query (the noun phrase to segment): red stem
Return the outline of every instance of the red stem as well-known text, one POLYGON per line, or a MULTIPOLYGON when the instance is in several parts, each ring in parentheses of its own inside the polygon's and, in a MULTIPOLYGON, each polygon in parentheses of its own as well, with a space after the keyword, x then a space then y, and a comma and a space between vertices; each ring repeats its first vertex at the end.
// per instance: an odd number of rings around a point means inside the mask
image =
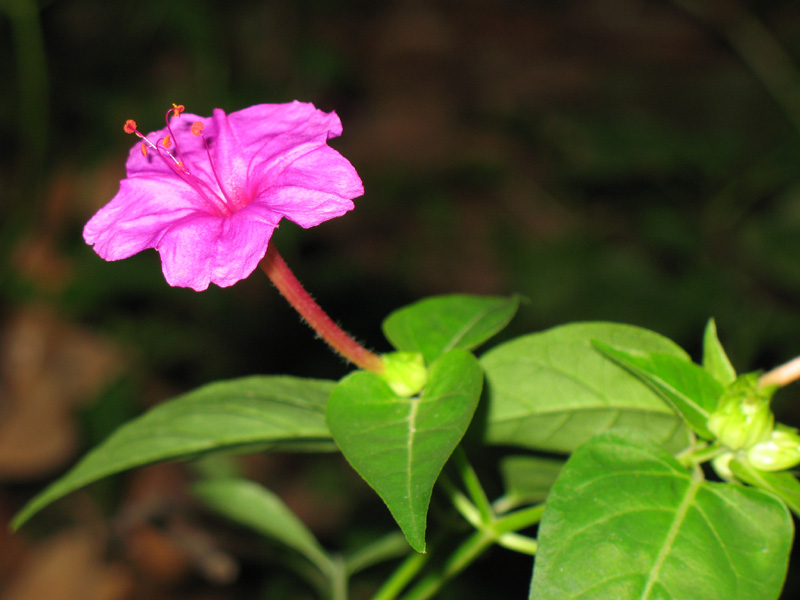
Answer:
POLYGON ((332 349, 360 368, 381 374, 384 368, 382 359, 362 346, 332 321, 302 286, 278 252, 274 244, 270 243, 265 256, 259 266, 283 296, 332 349))

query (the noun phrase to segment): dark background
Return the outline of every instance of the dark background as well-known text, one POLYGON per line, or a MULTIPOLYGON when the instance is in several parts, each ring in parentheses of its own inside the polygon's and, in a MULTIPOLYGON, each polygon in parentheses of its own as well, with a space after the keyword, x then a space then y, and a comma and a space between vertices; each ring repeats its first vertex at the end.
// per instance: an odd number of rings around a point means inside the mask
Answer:
MULTIPOLYGON (((121 422, 164 399, 213 379, 265 372, 337 378, 349 369, 307 331, 260 272, 231 288, 200 293, 166 286, 155 251, 116 263, 104 263, 81 239, 82 226, 116 191, 131 140, 121 127, 131 117, 146 131, 160 128, 172 101, 200 114, 298 98, 339 113, 345 135, 331 143, 356 165, 367 190, 352 213, 306 232, 285 221, 273 239, 299 278, 335 319, 376 351, 388 350, 379 325, 389 311, 427 295, 456 292, 524 295, 527 300, 505 337, 573 321, 607 319, 645 326, 673 338, 697 356, 704 323, 712 315, 739 371, 769 368, 800 353, 800 7, 793 1, 600 0, 518 1, 509 0, 289 2, 163 0, 1 0, 0 10, 0 521, 7 521, 21 504, 121 422)), ((137 471, 73 495, 49 509, 16 537, 0 530, 0 600, 305 598, 290 577, 263 567, 264 551, 254 538, 221 525, 186 498, 183 467, 163 465, 137 471)), ((332 548, 355 545, 373 529, 390 529, 388 516, 338 459, 254 458, 242 461, 247 473, 273 487, 332 548)), ((531 564, 499 552, 467 573, 446 597, 525 597, 531 564)), ((798 425, 798 391, 787 389, 776 400, 780 420, 798 425)), ((367 573, 360 598, 385 572, 367 573)))

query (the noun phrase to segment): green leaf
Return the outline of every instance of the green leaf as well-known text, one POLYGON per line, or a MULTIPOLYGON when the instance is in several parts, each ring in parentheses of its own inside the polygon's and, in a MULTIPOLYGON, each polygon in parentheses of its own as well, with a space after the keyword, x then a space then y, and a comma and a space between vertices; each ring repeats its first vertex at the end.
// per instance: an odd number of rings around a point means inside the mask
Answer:
POLYGON ((11 523, 16 529, 43 507, 77 489, 107 476, 135 467, 170 459, 186 459, 216 451, 234 451, 239 452, 268 449, 277 451, 334 450, 324 418, 325 403, 334 383, 329 381, 273 376, 256 376, 209 384, 156 407, 117 430, 82 459, 76 466, 30 501, 11 523))
POLYGON ((664 449, 644 438, 637 440, 610 431, 591 440, 574 452, 551 491, 539 530, 539 546, 530 595, 537 600, 686 600, 770 600, 778 598, 784 581, 793 534, 792 519, 784 505, 769 493, 739 485, 706 482, 698 469, 691 475, 664 449))
POLYGON ((485 436, 490 444, 511 445, 560 452, 569 452, 594 435, 615 426, 641 431, 674 450, 680 450, 688 444, 688 431, 679 417, 652 391, 635 377, 602 356, 592 345, 592 340, 668 354, 689 361, 685 352, 670 340, 645 329, 615 323, 576 323, 521 337, 501 345, 486 353, 480 360, 486 374, 489 403, 485 436))
POLYGON ((324 574, 328 575, 332 567, 331 560, 308 528, 283 502, 279 497, 259 484, 245 479, 233 478, 231 479, 212 479, 196 482, 192 487, 193 493, 214 510, 225 517, 262 535, 295 550, 304 556, 324 574))
POLYGON ((398 350, 422 353, 428 363, 452 348, 474 349, 500 331, 510 322, 517 310, 519 303, 518 297, 473 296, 469 295, 447 295, 428 298, 393 312, 383 323, 383 331, 387 338, 398 350))
POLYGON ((419 397, 399 397, 378 375, 364 371, 358 371, 347 376, 334 388, 328 403, 327 418, 331 433, 342 452, 353 467, 382 498, 413 548, 419 552, 425 551, 426 517, 433 487, 442 469, 468 427, 478 403, 482 386, 482 373, 475 357, 467 351, 454 348, 432 363, 428 384, 419 397))
POLYGON ((598 342, 594 345, 604 354, 639 378, 658 394, 683 417, 697 434, 706 439, 714 439, 714 435, 708 429, 707 422, 710 415, 717 407, 724 388, 715 378, 702 368, 688 360, 665 354, 631 351, 598 342))
POLYGON ((787 471, 765 471, 755 468, 746 461, 735 458, 729 462, 729 468, 738 479, 748 484, 770 492, 781 498, 794 513, 800 517, 800 485, 795 474, 787 471))
POLYGON ((736 380, 736 372, 718 338, 716 325, 713 318, 709 320, 704 333, 703 350, 703 368, 725 387, 731 384, 736 380))
POLYGON ((506 492, 502 499, 503 511, 525 504, 534 504, 545 500, 552 486, 555 482, 566 461, 553 458, 527 455, 512 455, 502 458, 500 465, 500 470, 506 492))

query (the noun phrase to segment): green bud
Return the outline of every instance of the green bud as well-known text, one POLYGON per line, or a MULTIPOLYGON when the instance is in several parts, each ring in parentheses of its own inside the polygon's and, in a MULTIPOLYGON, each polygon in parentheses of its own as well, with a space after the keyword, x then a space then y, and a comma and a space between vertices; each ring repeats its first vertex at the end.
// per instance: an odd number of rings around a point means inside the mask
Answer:
POLYGON ((733 450, 746 449, 768 438, 774 424, 774 417, 770 409, 770 402, 774 389, 759 388, 757 372, 740 376, 727 387, 719 401, 717 410, 708 418, 707 427, 722 444, 733 450))
POLYGON ((380 375, 389 385, 396 394, 402 397, 410 397, 421 391, 428 382, 428 373, 422 354, 411 352, 395 352, 382 355, 384 366, 384 372, 380 375))
POLYGON ((800 463, 800 437, 797 430, 778 424, 767 440, 756 444, 747 450, 747 459, 753 467, 766 471, 778 471, 788 469, 800 463))

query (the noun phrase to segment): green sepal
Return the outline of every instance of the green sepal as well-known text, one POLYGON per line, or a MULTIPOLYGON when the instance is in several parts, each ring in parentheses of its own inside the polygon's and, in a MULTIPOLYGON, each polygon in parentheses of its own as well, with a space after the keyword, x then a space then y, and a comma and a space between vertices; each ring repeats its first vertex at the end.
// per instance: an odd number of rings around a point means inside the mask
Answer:
POLYGON ((395 352, 382 355, 384 370, 379 376, 387 382, 394 392, 401 397, 410 397, 421 391, 428 382, 429 374, 422 354, 413 352, 395 352))
POLYGON ((712 317, 708 322, 704 333, 703 344, 703 368, 723 385, 727 386, 731 384, 736 380, 737 374, 728 357, 718 337, 715 320, 712 317))

